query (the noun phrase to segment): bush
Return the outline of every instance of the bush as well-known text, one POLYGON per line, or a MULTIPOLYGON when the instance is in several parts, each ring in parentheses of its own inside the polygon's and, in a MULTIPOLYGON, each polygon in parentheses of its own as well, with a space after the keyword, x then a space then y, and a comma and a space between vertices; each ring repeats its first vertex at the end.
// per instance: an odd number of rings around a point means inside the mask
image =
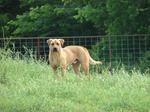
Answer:
POLYGON ((90 53, 94 59, 101 60, 106 65, 108 65, 110 62, 111 61, 113 69, 121 65, 123 65, 127 67, 128 69, 132 69, 137 67, 137 63, 142 72, 147 71, 149 71, 150 65, 150 51, 146 51, 145 47, 148 48, 149 46, 148 39, 149 41, 148 37, 136 36, 138 37, 130 36, 105 36, 100 38, 102 39, 94 45, 90 51, 90 53), (142 59, 140 58, 143 57, 142 59), (142 44, 143 43, 145 44, 142 44))

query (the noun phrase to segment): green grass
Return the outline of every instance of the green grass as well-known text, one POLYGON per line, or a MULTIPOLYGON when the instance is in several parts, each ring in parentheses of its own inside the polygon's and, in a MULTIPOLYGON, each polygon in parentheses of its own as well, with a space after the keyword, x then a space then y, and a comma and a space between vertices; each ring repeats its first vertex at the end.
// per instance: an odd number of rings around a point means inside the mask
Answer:
POLYGON ((0 112, 150 112, 150 79, 149 74, 142 74, 139 72, 134 70, 129 73, 123 69, 114 70, 113 76, 110 75, 107 69, 103 69, 101 74, 93 74, 92 78, 93 79, 89 80, 82 74, 83 80, 79 80, 74 73, 70 72, 67 73, 63 79, 57 80, 53 77, 52 71, 49 66, 44 62, 40 61, 36 61, 32 59, 28 59, 21 60, 17 58, 13 59, 11 58, 3 52, 0 52, 0 112))

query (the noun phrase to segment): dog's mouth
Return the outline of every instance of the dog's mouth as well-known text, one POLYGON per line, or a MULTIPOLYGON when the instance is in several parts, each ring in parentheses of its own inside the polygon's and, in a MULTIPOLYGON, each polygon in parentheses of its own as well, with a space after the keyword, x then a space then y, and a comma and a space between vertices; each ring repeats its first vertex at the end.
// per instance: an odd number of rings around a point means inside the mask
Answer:
POLYGON ((57 48, 53 48, 53 52, 57 52, 58 51, 57 48))

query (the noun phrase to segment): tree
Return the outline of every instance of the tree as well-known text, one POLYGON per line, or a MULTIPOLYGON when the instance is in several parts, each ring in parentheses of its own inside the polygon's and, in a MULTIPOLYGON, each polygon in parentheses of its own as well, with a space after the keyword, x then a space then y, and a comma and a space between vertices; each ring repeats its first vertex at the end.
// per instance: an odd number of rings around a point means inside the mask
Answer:
MULTIPOLYGON (((33 0, 14 0, 13 2, 9 0, 1 0, 1 6, 2 12, 0 13, 0 17, 1 27, 5 28, 5 32, 6 30, 9 36, 49 36, 84 35, 96 35, 129 34, 150 33, 150 22, 149 15, 150 7, 149 9, 150 1, 148 0, 123 0, 119 1, 113 0, 75 0, 77 1, 69 0, 37 0, 39 1, 33 0), (4 7, 8 7, 6 11, 4 7)), ((2 30, 0 33, 2 34, 2 30)))
POLYGON ((12 0, 14 1, 10 0, 1 0, 0 3, 0 37, 6 36, 4 35, 8 33, 8 31, 6 31, 4 27, 7 23, 9 21, 14 18, 15 18, 16 15, 22 11, 20 10, 19 9, 19 0, 12 0))
POLYGON ((94 28, 92 23, 89 21, 90 22, 85 22, 79 23, 74 17, 75 12, 76 14, 76 10, 72 7, 65 7, 65 5, 60 0, 52 1, 45 1, 39 0, 39 3, 33 4, 33 2, 32 0, 28 1, 26 0, 22 0, 22 2, 21 6, 23 7, 27 6, 31 8, 25 12, 21 15, 17 15, 15 20, 13 20, 9 21, 7 27, 10 32, 11 30, 11 35, 16 36, 29 36, 27 37, 34 36, 53 36, 80 35, 91 35, 91 31, 92 33, 97 31, 96 28, 94 28))
POLYGON ((149 15, 150 7, 149 9, 150 1, 148 0, 140 0, 136 1, 132 0, 123 0, 119 1, 113 0, 100 0, 102 1, 96 0, 82 0, 78 1, 68 0, 64 0, 65 4, 69 4, 67 5, 73 4, 77 4, 75 9, 76 9, 78 13, 74 17, 82 23, 84 21, 90 21, 93 23, 100 33, 98 34, 126 34, 145 33, 150 33, 150 24, 149 15))

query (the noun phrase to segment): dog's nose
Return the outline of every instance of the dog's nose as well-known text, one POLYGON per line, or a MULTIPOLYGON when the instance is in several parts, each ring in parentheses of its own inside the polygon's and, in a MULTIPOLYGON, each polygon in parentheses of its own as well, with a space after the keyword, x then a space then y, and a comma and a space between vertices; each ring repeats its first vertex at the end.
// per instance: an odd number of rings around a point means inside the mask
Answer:
POLYGON ((53 48, 54 53, 56 50, 57 52, 57 48, 53 48))

